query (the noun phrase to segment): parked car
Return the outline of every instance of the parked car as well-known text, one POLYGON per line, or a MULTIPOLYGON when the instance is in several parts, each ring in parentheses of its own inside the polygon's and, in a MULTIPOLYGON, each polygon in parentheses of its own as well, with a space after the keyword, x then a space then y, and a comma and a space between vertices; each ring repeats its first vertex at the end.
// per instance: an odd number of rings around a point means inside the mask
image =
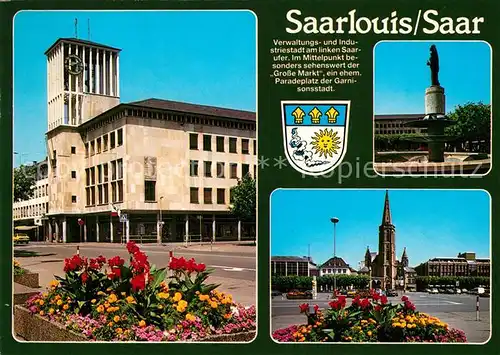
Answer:
POLYGON ((15 233, 13 237, 13 240, 14 244, 28 244, 30 240, 29 236, 27 234, 23 233, 15 233))
POLYGON ((288 300, 289 299, 312 299, 312 291, 304 291, 306 292, 295 290, 291 290, 293 291, 288 292, 286 296, 288 300))
POLYGON ((357 291, 353 290, 349 290, 346 295, 348 296, 346 297, 355 297, 357 293, 357 291))
POLYGON ((461 294, 462 293, 460 289, 455 289, 455 293, 457 294, 461 294))
POLYGON ((282 292, 277 290, 272 290, 271 293, 271 297, 275 297, 282 296, 282 292))
POLYGON ((386 293, 387 297, 396 297, 398 296, 398 292, 396 290, 392 289, 389 290, 388 289, 386 293))
POLYGON ((438 294, 439 292, 437 288, 434 288, 430 290, 430 293, 433 294, 438 294))
POLYGON ((467 294, 468 292, 468 290, 464 288, 461 290, 463 294, 467 294))

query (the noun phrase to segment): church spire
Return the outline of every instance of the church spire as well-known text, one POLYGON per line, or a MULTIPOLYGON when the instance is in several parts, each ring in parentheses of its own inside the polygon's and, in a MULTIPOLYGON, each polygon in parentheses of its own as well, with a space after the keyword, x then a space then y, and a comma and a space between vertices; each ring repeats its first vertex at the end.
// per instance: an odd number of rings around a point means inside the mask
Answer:
POLYGON ((382 220, 382 225, 391 225, 392 223, 391 214, 390 210, 389 199, 388 190, 386 190, 385 200, 384 204, 384 208, 382 220))
POLYGON ((408 267, 409 265, 409 259, 406 252, 406 247, 404 247, 403 253, 401 259, 401 263, 403 267, 408 267))

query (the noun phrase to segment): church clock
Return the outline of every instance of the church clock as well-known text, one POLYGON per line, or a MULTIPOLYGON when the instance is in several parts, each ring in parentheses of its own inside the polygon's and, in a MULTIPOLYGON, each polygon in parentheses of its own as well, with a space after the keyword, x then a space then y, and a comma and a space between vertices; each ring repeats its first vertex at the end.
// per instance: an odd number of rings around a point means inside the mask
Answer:
POLYGON ((76 75, 80 74, 83 70, 83 64, 81 58, 76 55, 72 54, 67 57, 65 61, 65 67, 68 73, 72 75, 76 75))

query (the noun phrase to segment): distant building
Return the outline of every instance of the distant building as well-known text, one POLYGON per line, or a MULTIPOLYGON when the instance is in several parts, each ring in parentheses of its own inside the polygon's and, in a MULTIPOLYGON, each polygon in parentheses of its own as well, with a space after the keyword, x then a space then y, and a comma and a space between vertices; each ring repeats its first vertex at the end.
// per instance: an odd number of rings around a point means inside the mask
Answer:
POLYGON ((421 119, 426 115, 424 114, 390 114, 386 115, 375 115, 374 119, 375 123, 375 134, 406 134, 421 133, 425 132, 426 128, 421 128, 409 127, 405 126, 405 123, 421 119))
POLYGON ((419 276, 482 276, 489 277, 490 273, 491 263, 489 258, 476 258, 476 254, 473 252, 465 252, 457 254, 457 257, 438 257, 430 259, 416 267, 416 271, 419 276))
POLYGON ((332 257, 319 267, 319 275, 321 276, 325 275, 340 274, 344 274, 348 275, 353 274, 357 274, 357 271, 350 267, 342 258, 338 257, 332 257))
POLYGON ((271 256, 271 276, 289 276, 293 275, 298 276, 318 276, 318 269, 316 265, 310 257, 284 256, 271 256))

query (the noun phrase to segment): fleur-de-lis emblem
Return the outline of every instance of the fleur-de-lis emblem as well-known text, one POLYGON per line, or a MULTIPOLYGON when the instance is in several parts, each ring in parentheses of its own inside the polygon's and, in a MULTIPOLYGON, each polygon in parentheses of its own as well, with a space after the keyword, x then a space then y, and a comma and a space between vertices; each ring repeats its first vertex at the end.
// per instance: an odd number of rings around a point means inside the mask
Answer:
POLYGON ((319 124, 320 122, 320 117, 322 116, 322 112, 316 107, 315 107, 309 112, 309 116, 311 116, 311 122, 314 124, 319 124))
POLYGON ((337 122, 337 118, 339 114, 339 110, 338 112, 332 105, 325 113, 328 118, 328 123, 333 124, 334 124, 337 122))
POLYGON ((293 118, 294 116, 294 123, 297 124, 302 124, 305 116, 305 112, 299 106, 295 108, 295 109, 292 113, 293 118))

